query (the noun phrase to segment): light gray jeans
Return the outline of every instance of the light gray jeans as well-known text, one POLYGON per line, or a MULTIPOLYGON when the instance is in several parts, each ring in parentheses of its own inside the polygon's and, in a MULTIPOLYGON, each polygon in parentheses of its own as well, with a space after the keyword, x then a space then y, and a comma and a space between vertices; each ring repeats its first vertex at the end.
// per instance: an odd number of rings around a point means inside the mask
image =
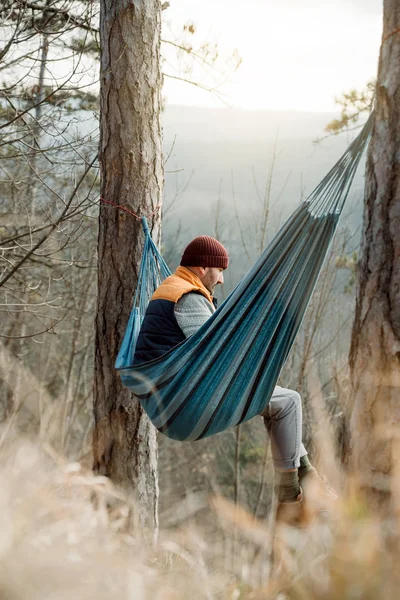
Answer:
POLYGON ((298 468, 300 464, 300 458, 308 453, 307 452, 302 442, 302 405, 300 395, 295 391, 276 386, 270 401, 263 413, 261 413, 271 441, 271 448, 274 465, 275 470, 282 471, 298 468))

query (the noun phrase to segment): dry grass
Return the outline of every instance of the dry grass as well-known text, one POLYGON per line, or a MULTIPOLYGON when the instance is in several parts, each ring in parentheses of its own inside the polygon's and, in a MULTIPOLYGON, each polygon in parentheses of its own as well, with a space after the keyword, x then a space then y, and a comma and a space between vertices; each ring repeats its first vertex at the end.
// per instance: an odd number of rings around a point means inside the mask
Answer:
POLYGON ((351 600, 396 600, 400 594, 398 567, 399 549, 396 520, 381 522, 376 515, 369 515, 354 490, 335 503, 326 522, 311 513, 308 525, 303 530, 275 529, 272 522, 259 521, 221 498, 209 499, 208 520, 212 514, 214 529, 202 528, 200 519, 189 517, 181 526, 161 531, 157 543, 129 531, 135 509, 106 479, 85 472, 79 464, 69 464, 53 454, 49 448, 41 448, 23 438, 3 444, 0 474, 1 498, 0 522, 0 600, 64 600, 77 599, 175 600, 192 599, 255 600, 269 598, 305 600, 351 600), (270 562, 272 548, 274 563, 272 571, 270 562))

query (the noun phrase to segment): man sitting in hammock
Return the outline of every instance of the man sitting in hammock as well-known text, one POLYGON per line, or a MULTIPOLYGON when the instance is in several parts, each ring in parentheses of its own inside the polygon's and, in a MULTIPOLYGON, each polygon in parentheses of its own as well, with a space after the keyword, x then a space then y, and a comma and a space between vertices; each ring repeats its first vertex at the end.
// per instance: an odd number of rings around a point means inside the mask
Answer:
MULTIPOLYGON (((135 359, 136 364, 148 361, 161 356, 197 331, 216 310, 216 302, 213 296, 215 287, 224 282, 223 271, 227 268, 229 260, 226 249, 220 242, 210 236, 198 236, 185 249, 179 266, 175 273, 162 282, 153 295, 142 324, 136 346, 135 359)), ((276 386, 271 399, 261 414, 270 438, 275 472, 276 492, 278 500, 278 516, 284 520, 295 520, 301 513, 303 496, 302 487, 306 478, 320 479, 317 472, 310 462, 305 448, 302 442, 302 407, 300 395, 295 391, 276 386)))

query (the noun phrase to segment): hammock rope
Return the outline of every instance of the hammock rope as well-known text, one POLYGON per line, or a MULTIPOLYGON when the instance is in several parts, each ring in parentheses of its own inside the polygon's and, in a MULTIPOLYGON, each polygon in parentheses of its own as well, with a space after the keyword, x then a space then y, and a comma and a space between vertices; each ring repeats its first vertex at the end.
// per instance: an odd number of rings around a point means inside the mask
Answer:
POLYGON ((325 258, 327 254, 358 165, 370 137, 373 120, 372 113, 362 130, 343 155, 306 200, 300 204, 250 270, 221 306, 196 333, 158 359, 133 367, 134 346, 147 305, 158 284, 170 273, 148 231, 146 219, 142 219, 145 235, 145 245, 133 307, 121 349, 116 362, 122 381, 138 398, 154 425, 167 436, 179 440, 197 440, 237 425, 261 413, 267 404, 302 321, 325 258))
POLYGON ((137 286, 133 301, 133 305, 121 348, 116 359, 115 368, 119 369, 133 364, 135 347, 141 324, 145 314, 149 301, 155 290, 165 278, 171 274, 170 270, 159 252, 151 236, 146 217, 141 217, 142 226, 145 237, 142 259, 140 267, 137 286))

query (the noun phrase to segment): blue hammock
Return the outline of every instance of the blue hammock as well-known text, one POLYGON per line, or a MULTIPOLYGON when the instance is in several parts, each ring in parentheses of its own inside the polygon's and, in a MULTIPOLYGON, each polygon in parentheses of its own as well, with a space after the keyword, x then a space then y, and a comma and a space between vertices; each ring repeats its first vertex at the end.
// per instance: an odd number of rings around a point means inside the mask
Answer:
POLYGON ((330 245, 359 162, 370 136, 373 119, 372 114, 360 133, 337 163, 313 192, 294 212, 248 273, 220 307, 196 333, 161 357, 132 368, 136 339, 148 303, 156 287, 170 272, 152 240, 144 218, 145 244, 134 303, 124 339, 116 362, 123 384, 131 390, 140 401, 150 419, 160 432, 176 440, 197 440, 235 426, 261 413, 269 401, 284 363, 298 331, 330 245))

